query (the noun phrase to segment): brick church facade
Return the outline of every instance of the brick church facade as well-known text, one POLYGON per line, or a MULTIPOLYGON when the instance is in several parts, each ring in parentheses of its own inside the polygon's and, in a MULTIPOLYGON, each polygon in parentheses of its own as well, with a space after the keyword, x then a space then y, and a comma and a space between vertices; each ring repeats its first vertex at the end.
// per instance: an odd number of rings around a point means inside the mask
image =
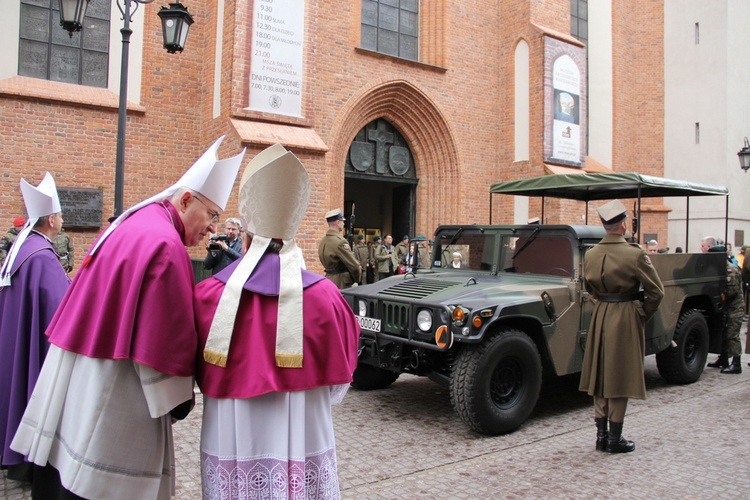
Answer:
MULTIPOLYGON (((326 228, 322 214, 335 207, 356 212, 355 228, 368 234, 429 235, 439 223, 513 223, 541 214, 540 200, 493 199, 490 215, 489 186, 495 182, 562 172, 593 171, 633 171, 653 175, 663 175, 664 143, 663 2, 656 0, 608 3, 610 9, 582 19, 592 42, 571 36, 571 0, 422 1, 247 0, 185 1, 194 21, 183 53, 170 55, 161 47, 160 1, 141 6, 135 14, 130 61, 124 193, 125 208, 172 184, 219 135, 227 134, 219 156, 227 157, 247 147, 246 162, 265 147, 279 142, 297 155, 308 169, 312 184, 311 204, 297 236, 309 269, 321 271, 315 249, 326 228), (568 102, 578 105, 573 139, 557 152, 556 131, 563 120, 555 113, 568 102), (592 44, 598 39, 609 40, 611 47, 592 44), (564 77, 571 68, 579 73, 571 80, 564 77), (598 75, 607 75, 608 85, 600 85, 598 75)), ((1 22, 3 45, 18 54, 0 65, 0 217, 7 228, 24 209, 18 186, 21 177, 35 184, 50 170, 59 187, 101 192, 101 227, 113 211, 118 102, 117 68, 120 64, 119 13, 113 0, 110 8, 109 78, 105 86, 96 87, 23 75, 29 12, 40 1, 22 1, 15 18, 1 22)), ((545 222, 581 223, 581 204, 547 201, 545 222)), ((666 235, 667 208, 649 199, 643 214, 644 232, 666 235)), ((99 228, 69 227, 77 248, 76 269, 99 228)), ((236 194, 232 195, 224 218, 236 215, 236 194)), ((206 255, 200 246, 190 250, 195 259, 206 255)), ((63 30, 50 22, 49 30, 63 30)))

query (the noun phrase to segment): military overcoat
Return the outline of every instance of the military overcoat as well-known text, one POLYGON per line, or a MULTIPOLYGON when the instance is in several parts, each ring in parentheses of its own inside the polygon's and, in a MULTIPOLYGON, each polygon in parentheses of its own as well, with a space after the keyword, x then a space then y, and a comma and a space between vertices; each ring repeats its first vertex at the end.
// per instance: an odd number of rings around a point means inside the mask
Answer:
POLYGON ((325 269, 325 276, 335 283, 339 289, 349 288, 355 283, 359 283, 361 274, 361 268, 359 263, 347 241, 336 231, 331 229, 327 231, 325 235, 320 242, 318 250, 319 259, 325 269))
POLYGON ((644 364, 645 348, 645 324, 656 312, 664 294, 663 286, 646 252, 638 246, 629 244, 622 236, 607 234, 598 245, 587 251, 584 262, 585 288, 595 298, 604 298, 597 301, 593 311, 586 345, 579 389, 590 395, 607 398, 645 398, 644 364), (631 299, 638 294, 641 285, 645 291, 643 301, 631 299))

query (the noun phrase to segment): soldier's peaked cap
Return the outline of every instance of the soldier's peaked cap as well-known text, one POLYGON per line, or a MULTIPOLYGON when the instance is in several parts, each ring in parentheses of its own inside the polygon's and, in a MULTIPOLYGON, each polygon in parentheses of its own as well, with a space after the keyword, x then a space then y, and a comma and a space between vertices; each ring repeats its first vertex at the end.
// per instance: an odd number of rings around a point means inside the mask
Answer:
POLYGON ((603 205, 597 209, 599 215, 602 222, 606 224, 613 224, 622 220, 627 216, 627 208, 619 200, 615 199, 603 205))
POLYGON ((325 216, 326 221, 330 222, 334 221, 338 219, 343 220, 345 220, 345 218, 341 210, 342 209, 337 208, 326 213, 325 216))

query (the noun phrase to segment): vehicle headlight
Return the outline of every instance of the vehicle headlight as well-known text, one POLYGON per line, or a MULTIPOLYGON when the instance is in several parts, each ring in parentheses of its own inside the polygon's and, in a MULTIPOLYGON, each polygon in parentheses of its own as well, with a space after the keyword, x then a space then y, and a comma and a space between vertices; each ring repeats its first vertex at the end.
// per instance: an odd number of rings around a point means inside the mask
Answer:
POLYGON ((429 332, 432 327, 433 320, 431 311, 427 309, 423 309, 418 312, 417 318, 417 325, 420 330, 424 332, 429 332))
POLYGON ((358 300, 357 304, 358 306, 358 315, 361 316, 367 316, 367 302, 364 300, 358 300))
POLYGON ((458 327, 463 327, 466 321, 469 311, 460 305, 455 307, 452 311, 452 316, 453 324, 458 327))

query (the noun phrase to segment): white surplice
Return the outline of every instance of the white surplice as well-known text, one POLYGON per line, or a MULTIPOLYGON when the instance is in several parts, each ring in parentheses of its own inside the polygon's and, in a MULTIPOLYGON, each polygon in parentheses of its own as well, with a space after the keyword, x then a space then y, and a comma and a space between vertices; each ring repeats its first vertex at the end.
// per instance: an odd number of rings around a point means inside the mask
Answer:
POLYGON ((170 410, 192 397, 193 378, 169 376, 129 360, 95 359, 67 351, 51 345, 37 383, 11 447, 26 456, 28 461, 43 466, 48 462, 58 470, 63 487, 79 496, 100 499, 167 499, 174 494, 174 460, 170 410))
POLYGON ((215 399, 204 395, 204 405, 201 441, 201 467, 203 499, 340 499, 331 406, 342 400, 348 388, 347 384, 292 392, 276 392, 249 399, 215 399))

